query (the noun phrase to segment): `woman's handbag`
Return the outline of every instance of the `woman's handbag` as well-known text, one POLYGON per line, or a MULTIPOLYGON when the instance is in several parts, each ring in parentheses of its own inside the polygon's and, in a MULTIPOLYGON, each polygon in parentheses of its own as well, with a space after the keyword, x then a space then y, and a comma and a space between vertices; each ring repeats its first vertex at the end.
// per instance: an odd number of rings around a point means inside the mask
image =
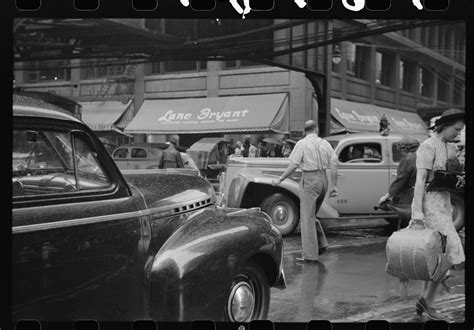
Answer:
POLYGON ((389 274, 404 280, 411 279, 427 281, 438 281, 451 266, 446 254, 446 237, 442 235, 438 232, 424 227, 420 228, 416 228, 410 226, 401 230, 394 232, 389 238, 386 245, 387 264, 385 271, 389 274))
POLYGON ((438 171, 434 171, 434 175, 432 180, 428 184, 426 190, 429 191, 446 191, 444 190, 455 192, 463 192, 465 183, 465 172, 457 172, 441 170, 436 170, 438 171))

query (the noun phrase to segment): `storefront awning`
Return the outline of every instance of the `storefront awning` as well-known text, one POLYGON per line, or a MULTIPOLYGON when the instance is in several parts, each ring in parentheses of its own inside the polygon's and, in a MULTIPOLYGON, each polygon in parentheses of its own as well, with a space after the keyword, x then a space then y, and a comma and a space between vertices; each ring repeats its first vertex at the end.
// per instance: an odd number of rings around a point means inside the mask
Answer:
POLYGON ((133 118, 133 113, 132 102, 131 100, 125 104, 119 101, 85 102, 79 102, 82 106, 82 119, 93 131, 116 131, 122 133, 124 128, 128 125, 133 118))
POLYGON ((162 100, 145 100, 142 106, 132 121, 125 129, 125 133, 146 134, 188 134, 222 132, 222 133, 260 131, 272 131, 278 133, 288 133, 289 122, 288 113, 288 100, 286 92, 277 94, 270 94, 241 96, 162 100))
POLYGON ((390 131, 404 134, 421 135, 428 135, 427 126, 417 113, 398 110, 377 106, 371 104, 348 101, 333 98, 331 101, 331 114, 334 120, 344 126, 347 131, 352 132, 365 132, 369 131, 378 132, 380 119, 384 113, 390 124, 390 131))

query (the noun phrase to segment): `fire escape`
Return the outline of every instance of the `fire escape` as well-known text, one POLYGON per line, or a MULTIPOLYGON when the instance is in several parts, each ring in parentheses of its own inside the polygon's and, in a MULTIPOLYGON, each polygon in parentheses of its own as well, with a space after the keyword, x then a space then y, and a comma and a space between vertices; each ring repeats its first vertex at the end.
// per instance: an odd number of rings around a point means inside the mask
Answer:
POLYGON ((110 97, 114 94, 109 93, 113 86, 117 86, 117 84, 122 83, 129 82, 134 80, 135 72, 137 65, 135 64, 127 64, 121 74, 117 76, 111 76, 107 77, 105 82, 99 88, 90 101, 95 101, 99 99, 105 99, 110 97))

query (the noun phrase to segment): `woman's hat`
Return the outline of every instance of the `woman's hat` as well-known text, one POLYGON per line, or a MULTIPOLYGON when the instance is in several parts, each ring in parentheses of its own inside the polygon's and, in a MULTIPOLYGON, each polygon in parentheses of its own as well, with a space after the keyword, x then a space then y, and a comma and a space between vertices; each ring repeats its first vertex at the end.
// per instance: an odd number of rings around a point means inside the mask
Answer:
POLYGON ((292 139, 286 139, 283 141, 289 144, 296 144, 296 141, 292 139))
POLYGON ((459 109, 452 108, 445 110, 440 117, 435 122, 433 126, 428 129, 434 129, 435 127, 447 122, 450 122, 458 120, 463 120, 464 118, 464 112, 459 109))

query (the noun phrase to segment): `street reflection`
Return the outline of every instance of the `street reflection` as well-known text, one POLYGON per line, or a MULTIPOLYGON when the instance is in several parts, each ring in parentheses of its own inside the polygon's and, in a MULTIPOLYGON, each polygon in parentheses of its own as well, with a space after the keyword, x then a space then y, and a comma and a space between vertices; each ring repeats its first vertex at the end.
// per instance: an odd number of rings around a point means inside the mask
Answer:
POLYGON ((302 267, 301 278, 300 295, 297 312, 296 319, 305 322, 313 319, 315 314, 314 311, 314 306, 318 299, 324 286, 325 279, 328 271, 323 262, 319 262, 317 263, 303 263, 299 265, 302 267))

